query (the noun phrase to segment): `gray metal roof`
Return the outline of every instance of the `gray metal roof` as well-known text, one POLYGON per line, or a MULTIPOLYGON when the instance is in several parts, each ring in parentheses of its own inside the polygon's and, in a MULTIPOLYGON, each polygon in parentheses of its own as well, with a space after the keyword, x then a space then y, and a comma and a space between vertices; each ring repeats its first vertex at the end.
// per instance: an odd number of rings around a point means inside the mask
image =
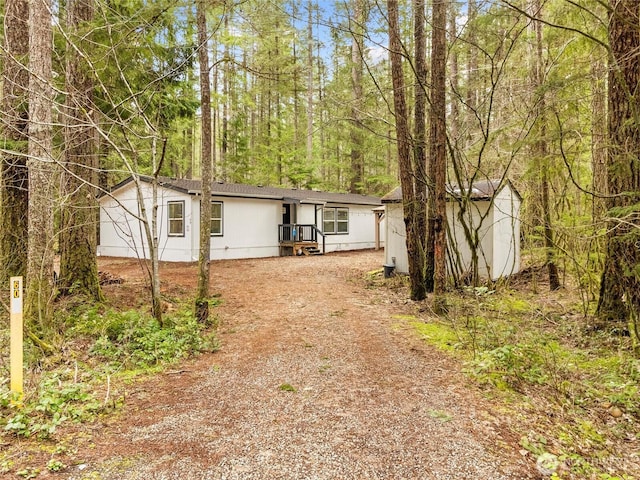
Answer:
MULTIPOLYGON (((219 182, 212 182, 212 196, 270 199, 294 201, 294 202, 323 204, 328 203, 343 204, 372 205, 377 206, 382 204, 379 197, 358 194, 323 192, 313 190, 295 189, 290 189, 219 182)), ((159 185, 164 187, 185 193, 194 195, 201 194, 201 180, 177 179, 166 177, 159 177, 159 185)), ((131 182, 132 176, 112 187, 112 192, 131 182)), ((141 181, 151 182, 151 177, 140 176, 141 181)))
MULTIPOLYGON (((508 179, 492 179, 490 180, 482 180, 472 183, 471 188, 467 186, 462 187, 455 185, 447 185, 447 195, 459 198, 468 194, 470 199, 475 201, 488 200, 490 199, 503 188, 508 185, 513 192, 520 198, 519 193, 508 179)), ((402 188, 399 186, 382 197, 382 203, 402 203, 402 188)))

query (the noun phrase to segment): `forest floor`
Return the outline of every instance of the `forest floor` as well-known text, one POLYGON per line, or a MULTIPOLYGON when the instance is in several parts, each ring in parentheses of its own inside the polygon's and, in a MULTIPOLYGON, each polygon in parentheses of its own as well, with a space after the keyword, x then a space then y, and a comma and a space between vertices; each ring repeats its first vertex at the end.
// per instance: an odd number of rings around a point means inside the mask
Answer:
MULTIPOLYGON (((415 312, 415 306, 390 290, 371 289, 363 279, 367 272, 381 267, 383 253, 370 251, 313 256, 213 262, 211 288, 223 301, 215 310, 219 324, 220 350, 182 363, 159 375, 111 386, 112 393, 123 396, 124 406, 97 422, 61 428, 49 448, 36 447, 32 439, 8 444, 14 466, 43 463, 55 454, 66 467, 55 474, 41 467, 38 478, 109 479, 513 479, 539 478, 532 458, 525 455, 518 444, 519 436, 501 410, 461 374, 458 362, 424 343, 404 319, 415 312)), ((144 306, 144 277, 136 261, 102 258, 100 269, 123 279, 124 283, 104 287, 110 304, 144 306)), ((192 297, 196 281, 196 266, 185 264, 163 264, 162 271, 164 297, 178 301, 192 297)))
MULTIPOLYGON (((0 478, 142 479, 542 479, 535 461, 549 454, 559 479, 629 480, 640 477, 637 381, 640 363, 611 337, 589 334, 574 289, 544 295, 544 274, 530 267, 495 292, 484 287, 452 293, 447 318, 433 316, 427 302, 409 302, 406 278, 382 278, 383 252, 367 251, 337 253, 316 257, 292 257, 212 262, 211 292, 221 302, 214 308, 220 349, 158 369, 107 373, 107 363, 95 378, 87 371, 101 414, 89 422, 62 424, 48 440, 6 434, 0 437, 0 478)), ((98 263, 104 279, 122 282, 104 285, 107 309, 136 313, 150 311, 145 274, 137 260, 101 258, 98 263)), ((195 264, 163 263, 160 268, 166 318, 178 315, 193 300, 197 273, 195 264)), ((65 346, 55 362, 67 368, 61 390, 76 383, 78 364, 89 360, 89 340, 65 346)), ((85 323, 111 321, 84 308, 85 323)), ((31 370, 32 388, 36 389, 38 372, 31 370)), ((46 395, 37 404, 46 408, 46 395)))

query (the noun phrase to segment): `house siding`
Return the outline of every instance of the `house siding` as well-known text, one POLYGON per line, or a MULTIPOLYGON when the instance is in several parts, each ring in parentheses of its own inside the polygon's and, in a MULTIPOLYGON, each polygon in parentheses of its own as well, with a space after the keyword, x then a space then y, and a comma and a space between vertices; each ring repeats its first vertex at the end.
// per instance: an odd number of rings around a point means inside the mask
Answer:
POLYGON ((492 279, 495 279, 517 273, 520 269, 520 224, 519 213, 521 201, 516 195, 509 195, 509 189, 503 188, 498 194, 494 201, 494 209, 495 215, 493 239, 494 263, 494 270, 492 273, 492 279))
POLYGON ((401 203, 390 203, 385 205, 385 227, 384 231, 385 245, 385 265, 395 265, 396 271, 400 273, 408 273, 408 253, 406 247, 406 230, 403 217, 403 208, 401 203))
MULTIPOLYGON (((278 224, 282 222, 282 203, 268 200, 254 199, 214 197, 210 200, 223 202, 223 236, 211 236, 211 246, 210 255, 212 260, 271 257, 279 255, 278 240, 278 224)), ((199 215, 195 218, 194 227, 195 227, 193 261, 197 260, 199 251, 197 235, 199 231, 199 215)), ((195 202, 199 213, 199 197, 195 202)))
MULTIPOLYGON (((375 215, 371 206, 363 206, 344 204, 327 204, 326 207, 348 208, 349 214, 349 234, 330 234, 325 236, 325 247, 327 253, 331 252, 347 250, 367 249, 375 247, 375 232, 376 224, 375 215)), ((323 220, 322 215, 319 215, 318 222, 318 226, 322 231, 323 220)), ((321 237, 318 241, 322 241, 321 237)))
MULTIPOLYGON (((469 202, 467 210, 463 215, 464 220, 471 230, 477 229, 479 241, 478 256, 478 272, 480 277, 495 280, 518 272, 520 268, 520 228, 519 211, 521 202, 517 194, 507 185, 494 196, 493 204, 488 200, 474 200, 469 202)), ((396 272, 408 274, 408 259, 406 247, 406 232, 404 223, 402 202, 385 202, 385 264, 392 264, 395 257, 396 272)), ((454 200, 447 202, 448 241, 449 259, 453 258, 453 265, 448 260, 447 268, 450 273, 453 268, 458 275, 463 275, 472 268, 472 248, 466 237, 460 215, 460 204, 454 200)))
MULTIPOLYGON (((489 210, 490 201, 473 201, 468 203, 468 207, 462 216, 464 223, 473 235, 478 235, 479 244, 477 249, 478 263, 478 274, 482 277, 488 278, 492 269, 493 247, 493 209, 489 210)), ((456 249, 458 253, 456 267, 459 275, 463 275, 472 269, 472 245, 465 236, 463 222, 460 218, 461 205, 456 201, 452 201, 447 204, 447 213, 450 233, 452 233, 448 239, 448 246, 451 256, 455 255, 456 249)))
MULTIPOLYGON (((223 202, 223 235, 211 237, 211 260, 270 257, 279 255, 278 226, 283 221, 282 210, 286 200, 214 195, 210 200, 223 202)), ((197 261, 199 254, 200 196, 160 186, 158 190, 158 221, 159 259, 163 261, 197 261), (168 236, 167 204, 171 201, 184 201, 184 236, 168 236)), ((116 199, 104 195, 100 200, 100 240, 97 255, 124 257, 149 258, 148 245, 141 225, 136 217, 139 213, 135 186, 132 182, 119 188, 114 194, 116 199)), ((375 246, 375 216, 370 205, 332 204, 349 208, 349 235, 328 235, 325 240, 326 252, 371 248, 375 246)), ((314 224, 317 217, 318 227, 322 229, 322 205, 297 203, 297 224, 314 224)), ((152 210, 152 189, 150 184, 142 182, 141 187, 148 215, 152 210)))

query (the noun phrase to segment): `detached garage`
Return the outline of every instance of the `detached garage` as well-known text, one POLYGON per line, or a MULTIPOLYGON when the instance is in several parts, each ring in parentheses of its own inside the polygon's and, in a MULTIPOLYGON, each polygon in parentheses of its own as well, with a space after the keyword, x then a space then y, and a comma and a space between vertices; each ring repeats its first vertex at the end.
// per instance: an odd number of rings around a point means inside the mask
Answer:
MULTIPOLYGON (((448 270, 458 278, 473 277, 474 271, 478 278, 494 280, 517 273, 520 269, 520 216, 521 197, 509 180, 486 180, 475 182, 469 187, 448 187, 447 220, 448 270)), ((408 259, 406 247, 406 232, 404 222, 401 187, 397 187, 381 199, 385 210, 385 264, 394 265, 397 273, 408 273, 408 259)))

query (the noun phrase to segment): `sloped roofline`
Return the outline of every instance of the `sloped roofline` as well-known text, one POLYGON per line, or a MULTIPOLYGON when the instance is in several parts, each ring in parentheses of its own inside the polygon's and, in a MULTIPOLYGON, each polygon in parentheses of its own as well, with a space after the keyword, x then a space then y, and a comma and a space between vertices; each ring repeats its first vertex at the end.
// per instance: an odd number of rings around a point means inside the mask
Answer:
MULTIPOLYGON (((287 201, 294 203, 301 203, 322 205, 327 204, 342 204, 371 205, 378 206, 382 204, 379 197, 365 195, 346 193, 324 192, 312 190, 279 188, 220 182, 212 182, 212 196, 221 197, 252 198, 287 201)), ((158 186, 189 195, 201 195, 201 180, 179 179, 167 177, 158 177, 158 186)), ((133 176, 129 176, 124 180, 113 186, 110 190, 111 194, 133 182, 133 176)), ((152 183, 152 177, 139 174, 138 178, 145 183, 152 183)))
MULTIPOLYGON (((466 186, 462 189, 451 184, 447 185, 447 194, 448 198, 455 197, 460 198, 462 191, 470 193, 469 200, 476 201, 485 201, 489 200, 499 193, 508 185, 517 198, 521 201, 522 197, 511 181, 508 179, 491 179, 487 180, 476 181, 472 184, 470 189, 466 186)), ((398 186, 381 198, 382 204, 397 203, 402 203, 402 188, 398 186)))

